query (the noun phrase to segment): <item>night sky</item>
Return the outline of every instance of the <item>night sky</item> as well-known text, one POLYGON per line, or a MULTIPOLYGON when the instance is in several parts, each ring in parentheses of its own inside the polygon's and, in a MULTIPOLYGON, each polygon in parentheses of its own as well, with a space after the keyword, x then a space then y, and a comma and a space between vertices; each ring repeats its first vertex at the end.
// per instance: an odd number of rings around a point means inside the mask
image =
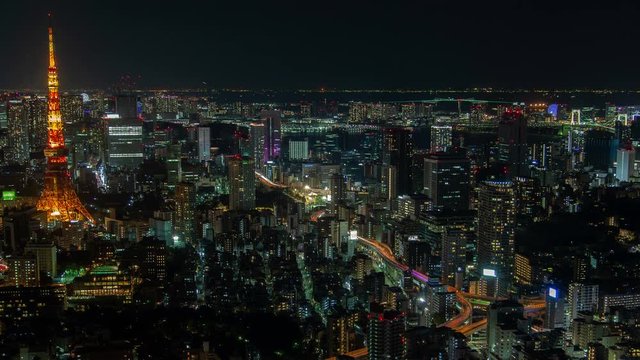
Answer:
POLYGON ((0 65, 4 70, 0 80, 0 88, 44 88, 46 79, 46 30, 48 9, 54 9, 61 89, 110 87, 125 73, 139 78, 138 87, 201 87, 204 81, 211 87, 272 88, 422 88, 488 86, 511 87, 603 87, 640 88, 640 5, 638 1, 599 1, 597 5, 572 0, 406 1, 345 0, 303 1, 108 0, 62 1, 4 0, 0 13, 0 65))

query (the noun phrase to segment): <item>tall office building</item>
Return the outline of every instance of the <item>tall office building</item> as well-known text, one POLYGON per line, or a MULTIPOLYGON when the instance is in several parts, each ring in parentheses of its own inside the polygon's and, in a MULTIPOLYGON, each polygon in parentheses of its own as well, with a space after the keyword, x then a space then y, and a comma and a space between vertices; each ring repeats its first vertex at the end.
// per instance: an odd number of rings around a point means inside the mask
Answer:
POLYGON ((228 164, 229 168, 228 172, 229 188, 229 206, 230 210, 252 210, 255 206, 256 199, 255 194, 256 187, 255 184, 255 169, 254 160, 248 157, 235 156, 229 159, 228 164))
POLYGON ((182 182, 176 185, 174 197, 175 205, 174 230, 180 241, 187 243, 192 243, 197 240, 196 237, 196 215, 195 211, 196 199, 196 188, 194 184, 182 182))
POLYGON ((254 158, 255 164, 256 169, 262 169, 264 157, 265 141, 265 125, 262 123, 250 123, 249 136, 253 153, 248 155, 254 158))
POLYGON ((181 144, 173 144, 169 146, 166 163, 167 173, 167 184, 172 187, 176 185, 182 181, 182 155, 181 144))
POLYGON ((499 124, 498 129, 499 160, 508 165, 510 176, 528 176, 528 158, 527 135, 527 122, 525 117, 519 112, 510 112, 503 113, 503 117, 499 124))
POLYGON ((634 170, 634 166, 636 155, 635 150, 631 144, 629 144, 617 149, 616 178, 622 182, 628 182, 631 176, 633 176, 634 170))
POLYGON ((346 197, 347 186, 346 181, 344 175, 336 173, 331 175, 331 210, 332 214, 337 215, 339 206, 341 201, 343 201, 346 197))
POLYGON ((453 211, 445 209, 446 210, 432 211, 422 214, 420 220, 425 227, 425 239, 431 246, 435 255, 439 255, 441 259, 441 278, 443 283, 456 286, 461 285, 455 280, 461 280, 460 277, 463 276, 466 270, 466 244, 475 242, 476 235, 475 220, 475 212, 470 210, 464 211, 453 211))
POLYGON ((547 290, 545 296, 545 317, 544 326, 549 329, 562 328, 566 327, 565 318, 565 297, 557 288, 551 287, 547 290))
POLYGON ((155 237, 145 237, 141 243, 142 251, 142 255, 141 274, 145 280, 161 283, 166 279, 166 258, 167 254, 165 242, 155 237))
POLYGON ((424 162, 424 192, 431 202, 432 209, 436 209, 469 210, 469 194, 470 162, 464 152, 439 152, 426 155, 424 162))
POLYGON ((595 129, 584 132, 584 161, 586 165, 591 166, 596 170, 607 171, 613 164, 613 162, 616 158, 616 151, 619 145, 615 139, 613 134, 605 130, 599 130, 595 129))
POLYGON ((270 111, 263 111, 261 114, 261 118, 264 125, 264 152, 263 159, 264 163, 271 161, 275 161, 280 158, 281 148, 281 112, 272 110, 270 111))
POLYGON ((22 256, 18 257, 10 257, 6 259, 8 268, 7 279, 7 283, 12 286, 29 287, 34 287, 39 286, 39 282, 40 280, 37 259, 33 256, 22 256))
POLYGON ((566 311, 569 323, 578 317, 578 313, 584 311, 594 311, 597 309, 599 297, 599 285, 589 285, 581 283, 571 283, 568 288, 567 295, 567 306, 566 311))
POLYGON ((309 160, 309 144, 308 139, 299 140, 295 140, 291 139, 289 142, 289 160, 293 161, 302 160, 309 160))
POLYGON ((211 158, 211 148, 210 127, 198 127, 198 158, 200 162, 205 161, 209 161, 211 158))
POLYGON ((7 144, 6 158, 7 162, 22 164, 27 162, 30 158, 29 137, 28 130, 29 130, 27 114, 24 102, 17 100, 10 100, 7 105, 7 127, 8 131, 7 138, 8 139, 7 144))
POLYGON ((390 359, 399 360, 407 359, 407 352, 405 335, 406 327, 406 321, 404 313, 393 310, 384 310, 381 305, 372 304, 372 309, 368 316, 368 327, 367 340, 369 360, 386 360, 390 359))
MULTIPOLYGON (((388 169, 396 169, 393 171, 388 171, 388 177, 387 182, 389 189, 387 190, 388 194, 401 195, 410 194, 412 191, 411 167, 413 156, 413 128, 392 127, 384 129, 383 138, 383 165, 388 169)), ((395 199, 395 196, 389 197, 395 199)))
POLYGON ((409 238, 406 244, 406 248, 405 250, 406 254, 407 264, 411 269, 415 269, 422 272, 428 272, 430 263, 431 253, 430 244, 418 238, 409 238))
POLYGON ((143 151, 143 136, 142 121, 138 119, 137 108, 137 98, 133 96, 120 95, 116 97, 116 114, 107 114, 106 119, 107 129, 107 164, 113 168, 126 168, 135 169, 142 163, 144 158, 143 151))
POLYGON ((38 268, 41 276, 53 278, 57 276, 57 249, 55 243, 28 243, 24 249, 24 254, 36 257, 38 268))
POLYGON ((478 270, 487 275, 497 277, 495 291, 491 291, 497 296, 504 297, 508 294, 513 281, 515 254, 515 247, 514 243, 516 210, 514 189, 511 181, 486 181, 481 184, 479 191, 478 230, 478 270))
POLYGON ((450 149, 452 145, 452 127, 449 125, 432 125, 430 131, 431 138, 430 141, 430 152, 441 152, 446 151, 450 149))

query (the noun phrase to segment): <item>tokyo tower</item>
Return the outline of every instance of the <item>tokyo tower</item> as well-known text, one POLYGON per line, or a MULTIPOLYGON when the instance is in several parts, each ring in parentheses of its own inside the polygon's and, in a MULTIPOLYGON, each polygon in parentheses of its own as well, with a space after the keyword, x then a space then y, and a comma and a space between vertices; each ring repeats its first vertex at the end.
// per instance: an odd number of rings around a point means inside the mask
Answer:
POLYGON ((67 165, 67 157, 68 151, 64 143, 63 124, 61 116, 57 67, 55 61, 53 35, 53 29, 51 23, 51 14, 49 14, 48 42, 49 46, 48 91, 48 143, 44 152, 47 159, 47 165, 44 178, 44 189, 37 203, 37 210, 47 212, 47 223, 69 223, 83 221, 94 223, 94 219, 80 201, 73 187, 70 174, 67 165))

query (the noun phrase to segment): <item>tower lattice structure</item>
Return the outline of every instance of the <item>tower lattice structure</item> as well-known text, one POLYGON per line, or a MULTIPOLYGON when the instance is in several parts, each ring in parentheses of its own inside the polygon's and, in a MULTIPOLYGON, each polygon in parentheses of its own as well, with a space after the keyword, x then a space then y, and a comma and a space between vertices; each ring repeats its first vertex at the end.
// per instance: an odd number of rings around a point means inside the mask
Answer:
POLYGON ((53 29, 50 21, 48 30, 49 50, 48 85, 48 143, 44 152, 47 159, 47 165, 44 180, 44 188, 37 204, 37 210, 46 212, 48 223, 66 223, 84 221, 94 222, 93 218, 80 201, 71 182, 71 177, 67 165, 67 158, 68 150, 65 145, 64 140, 63 125, 60 106, 58 75, 54 52, 53 29))

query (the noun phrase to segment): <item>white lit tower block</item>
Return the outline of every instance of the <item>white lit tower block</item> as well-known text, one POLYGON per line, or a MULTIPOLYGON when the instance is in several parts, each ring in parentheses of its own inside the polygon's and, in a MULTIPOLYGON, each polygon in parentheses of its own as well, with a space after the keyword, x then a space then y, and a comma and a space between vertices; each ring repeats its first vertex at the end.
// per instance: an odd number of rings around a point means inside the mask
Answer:
POLYGON ((430 152, 438 152, 447 151, 452 145, 452 127, 448 125, 432 125, 431 128, 431 133, 430 152))
POLYGON ((630 144, 622 148, 617 149, 616 178, 620 181, 627 182, 634 174, 634 165, 636 156, 634 148, 630 144))

